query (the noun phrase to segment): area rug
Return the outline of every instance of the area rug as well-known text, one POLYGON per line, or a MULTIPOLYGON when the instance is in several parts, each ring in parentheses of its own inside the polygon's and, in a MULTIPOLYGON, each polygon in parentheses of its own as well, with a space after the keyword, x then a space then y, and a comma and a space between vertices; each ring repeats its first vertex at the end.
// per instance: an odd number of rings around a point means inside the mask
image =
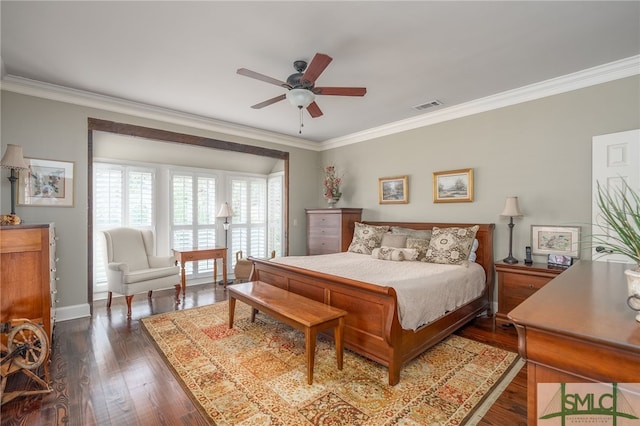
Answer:
POLYGON ((388 371, 385 367, 345 349, 343 370, 337 370, 335 349, 332 339, 319 335, 316 351, 313 385, 307 385, 305 359, 304 334, 261 313, 257 315, 255 324, 250 322, 250 308, 241 302, 237 303, 233 330, 228 328, 228 302, 157 315, 142 319, 143 326, 193 401, 213 425, 461 425, 472 419, 474 413, 500 381, 517 363, 517 354, 453 335, 402 368, 400 384, 388 386, 388 371))

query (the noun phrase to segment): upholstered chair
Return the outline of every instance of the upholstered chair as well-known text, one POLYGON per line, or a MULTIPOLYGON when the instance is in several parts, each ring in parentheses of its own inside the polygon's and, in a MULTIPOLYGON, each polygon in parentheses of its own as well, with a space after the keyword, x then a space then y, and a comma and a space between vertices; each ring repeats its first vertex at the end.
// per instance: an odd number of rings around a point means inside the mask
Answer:
POLYGON ((150 299, 153 290, 165 289, 174 286, 176 290, 176 303, 178 303, 181 290, 179 268, 172 256, 155 256, 155 250, 154 235, 152 231, 127 228, 116 228, 110 230, 102 231, 103 238, 108 291, 107 309, 111 306, 113 292, 124 295, 127 303, 127 317, 131 317, 131 302, 135 294, 147 292, 150 299))

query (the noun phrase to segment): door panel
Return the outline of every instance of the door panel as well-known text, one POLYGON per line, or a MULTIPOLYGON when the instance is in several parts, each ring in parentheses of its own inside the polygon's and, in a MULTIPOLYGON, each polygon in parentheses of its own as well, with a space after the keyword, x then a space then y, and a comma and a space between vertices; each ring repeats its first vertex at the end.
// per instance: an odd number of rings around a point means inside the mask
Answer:
MULTIPOLYGON (((633 188, 640 191, 640 129, 622 132, 593 137, 592 152, 592 234, 608 234, 613 231, 603 229, 597 225, 600 212, 596 201, 597 183, 604 187, 612 189, 621 187, 624 180, 633 188)), ((630 259, 621 255, 602 255, 596 252, 594 247, 592 254, 593 260, 629 263, 630 259)))

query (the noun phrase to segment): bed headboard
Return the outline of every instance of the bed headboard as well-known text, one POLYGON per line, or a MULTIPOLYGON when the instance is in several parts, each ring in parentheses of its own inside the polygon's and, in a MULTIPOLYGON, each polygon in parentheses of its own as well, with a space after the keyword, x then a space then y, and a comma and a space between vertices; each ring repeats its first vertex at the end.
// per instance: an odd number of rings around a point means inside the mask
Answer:
MULTIPOLYGON (((489 301, 492 302, 494 285, 494 268, 493 245, 493 235, 495 224, 477 224, 480 227, 476 234, 476 238, 479 242, 479 246, 476 252, 476 263, 480 264, 485 269, 489 301)), ((372 225, 395 226, 403 227, 420 230, 424 230, 431 229, 435 226, 440 228, 457 227, 469 227, 475 225, 475 223, 438 223, 416 222, 392 222, 370 221, 363 221, 363 223, 372 225)))

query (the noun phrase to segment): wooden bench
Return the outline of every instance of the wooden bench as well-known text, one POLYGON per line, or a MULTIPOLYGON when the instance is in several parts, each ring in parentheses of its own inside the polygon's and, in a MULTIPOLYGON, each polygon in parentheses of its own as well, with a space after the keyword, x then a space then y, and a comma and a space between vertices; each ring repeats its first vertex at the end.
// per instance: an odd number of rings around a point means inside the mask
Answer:
POLYGON ((307 377, 308 384, 312 384, 316 341, 317 333, 333 327, 338 369, 342 371, 343 363, 343 338, 344 318, 348 312, 259 281, 254 281, 245 283, 229 286, 229 328, 233 328, 235 305, 236 299, 252 306, 251 321, 255 322, 255 315, 258 310, 284 323, 305 333, 307 377))

